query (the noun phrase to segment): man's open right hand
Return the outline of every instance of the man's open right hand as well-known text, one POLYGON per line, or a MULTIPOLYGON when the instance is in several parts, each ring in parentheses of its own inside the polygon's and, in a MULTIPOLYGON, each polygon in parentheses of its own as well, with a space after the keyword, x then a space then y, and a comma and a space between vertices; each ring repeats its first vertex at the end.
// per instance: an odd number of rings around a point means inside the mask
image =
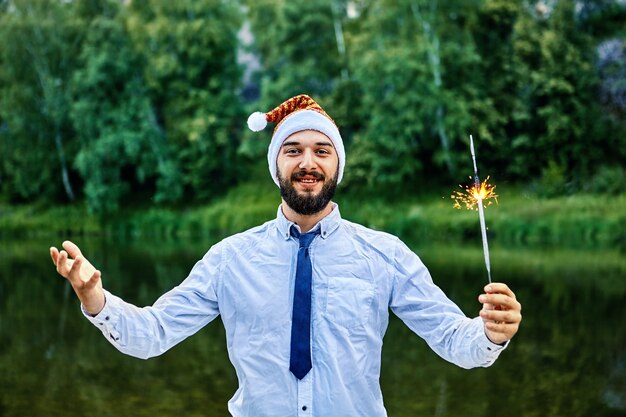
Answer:
POLYGON ((56 247, 50 247, 50 254, 58 273, 69 281, 71 285, 81 302, 86 312, 92 315, 97 315, 103 308, 105 303, 105 299, 101 281, 101 274, 82 254, 78 246, 68 240, 62 243, 63 250, 59 251, 56 247))

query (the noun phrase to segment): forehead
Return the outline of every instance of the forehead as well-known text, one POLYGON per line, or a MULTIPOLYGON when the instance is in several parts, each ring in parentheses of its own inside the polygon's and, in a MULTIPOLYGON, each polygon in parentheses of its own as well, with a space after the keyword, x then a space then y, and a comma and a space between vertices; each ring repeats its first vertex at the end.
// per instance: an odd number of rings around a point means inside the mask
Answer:
POLYGON ((287 137, 281 146, 289 145, 298 144, 305 146, 311 146, 315 145, 320 146, 328 146, 335 147, 329 137, 322 133, 318 131, 314 130, 304 130, 295 133, 287 137))

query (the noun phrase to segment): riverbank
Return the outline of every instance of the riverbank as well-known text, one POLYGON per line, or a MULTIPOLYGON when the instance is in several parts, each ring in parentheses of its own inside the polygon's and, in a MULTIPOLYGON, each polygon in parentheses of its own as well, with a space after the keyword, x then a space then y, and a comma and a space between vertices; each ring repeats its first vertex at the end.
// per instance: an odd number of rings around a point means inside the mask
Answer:
MULTIPOLYGON (((168 208, 126 209, 113 216, 101 217, 88 214, 83 205, 46 207, 39 205, 12 206, 0 204, 0 236, 61 236, 100 235, 129 237, 152 236, 162 238, 204 237, 218 239, 260 224, 275 216, 279 197, 273 184, 266 185, 246 184, 235 188, 223 197, 206 206, 174 209, 168 208)), ((618 247, 626 249, 626 193, 618 196, 600 195, 577 195, 554 198, 541 198, 531 193, 511 191, 500 194, 497 204, 493 204, 485 210, 490 240, 500 244, 561 246, 570 247, 618 247)), ((481 239, 477 211, 454 209, 449 194, 405 197, 394 201, 378 198, 374 195, 352 195, 340 192, 337 201, 340 205, 343 217, 370 227, 397 235, 409 242, 431 241, 440 242, 461 242, 481 239)))

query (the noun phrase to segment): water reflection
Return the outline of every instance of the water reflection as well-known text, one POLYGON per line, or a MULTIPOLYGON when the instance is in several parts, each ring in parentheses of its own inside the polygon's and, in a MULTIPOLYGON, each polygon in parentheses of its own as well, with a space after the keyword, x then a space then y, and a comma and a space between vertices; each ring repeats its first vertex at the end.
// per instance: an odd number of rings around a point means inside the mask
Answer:
MULTIPOLYGON (((626 260, 617 251, 587 252, 495 248, 491 248, 493 277, 511 284, 522 302, 524 319, 518 336, 492 368, 466 371, 444 362, 398 320, 392 319, 385 339, 381 383, 390 417, 426 416, 485 416, 503 413, 512 416, 613 416, 626 414, 626 329, 622 324, 625 318, 626 260)), ((236 378, 226 353, 224 332, 219 319, 162 356, 144 362, 118 353, 79 313, 78 304, 68 285, 58 278, 48 258, 47 247, 58 242, 38 240, 0 241, 0 416, 228 416, 226 404, 236 388, 236 378)), ((102 269, 106 287, 131 302, 146 305, 182 280, 211 243, 202 241, 110 241, 96 239, 79 241, 85 253, 102 269)), ((429 267, 435 280, 468 315, 475 315, 479 308, 476 296, 487 280, 480 247, 420 246, 414 247, 429 267)))

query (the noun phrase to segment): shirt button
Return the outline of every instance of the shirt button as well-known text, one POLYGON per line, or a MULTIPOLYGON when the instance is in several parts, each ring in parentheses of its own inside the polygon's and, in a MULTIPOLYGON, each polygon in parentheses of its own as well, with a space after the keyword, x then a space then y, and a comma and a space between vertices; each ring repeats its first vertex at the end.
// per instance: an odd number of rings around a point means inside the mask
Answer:
POLYGON ((302 410, 305 411, 307 410, 307 406, 305 405, 306 406, 302 406, 302 410))
POLYGON ((110 318, 111 317, 107 316, 105 318, 106 321, 110 320, 110 318))

